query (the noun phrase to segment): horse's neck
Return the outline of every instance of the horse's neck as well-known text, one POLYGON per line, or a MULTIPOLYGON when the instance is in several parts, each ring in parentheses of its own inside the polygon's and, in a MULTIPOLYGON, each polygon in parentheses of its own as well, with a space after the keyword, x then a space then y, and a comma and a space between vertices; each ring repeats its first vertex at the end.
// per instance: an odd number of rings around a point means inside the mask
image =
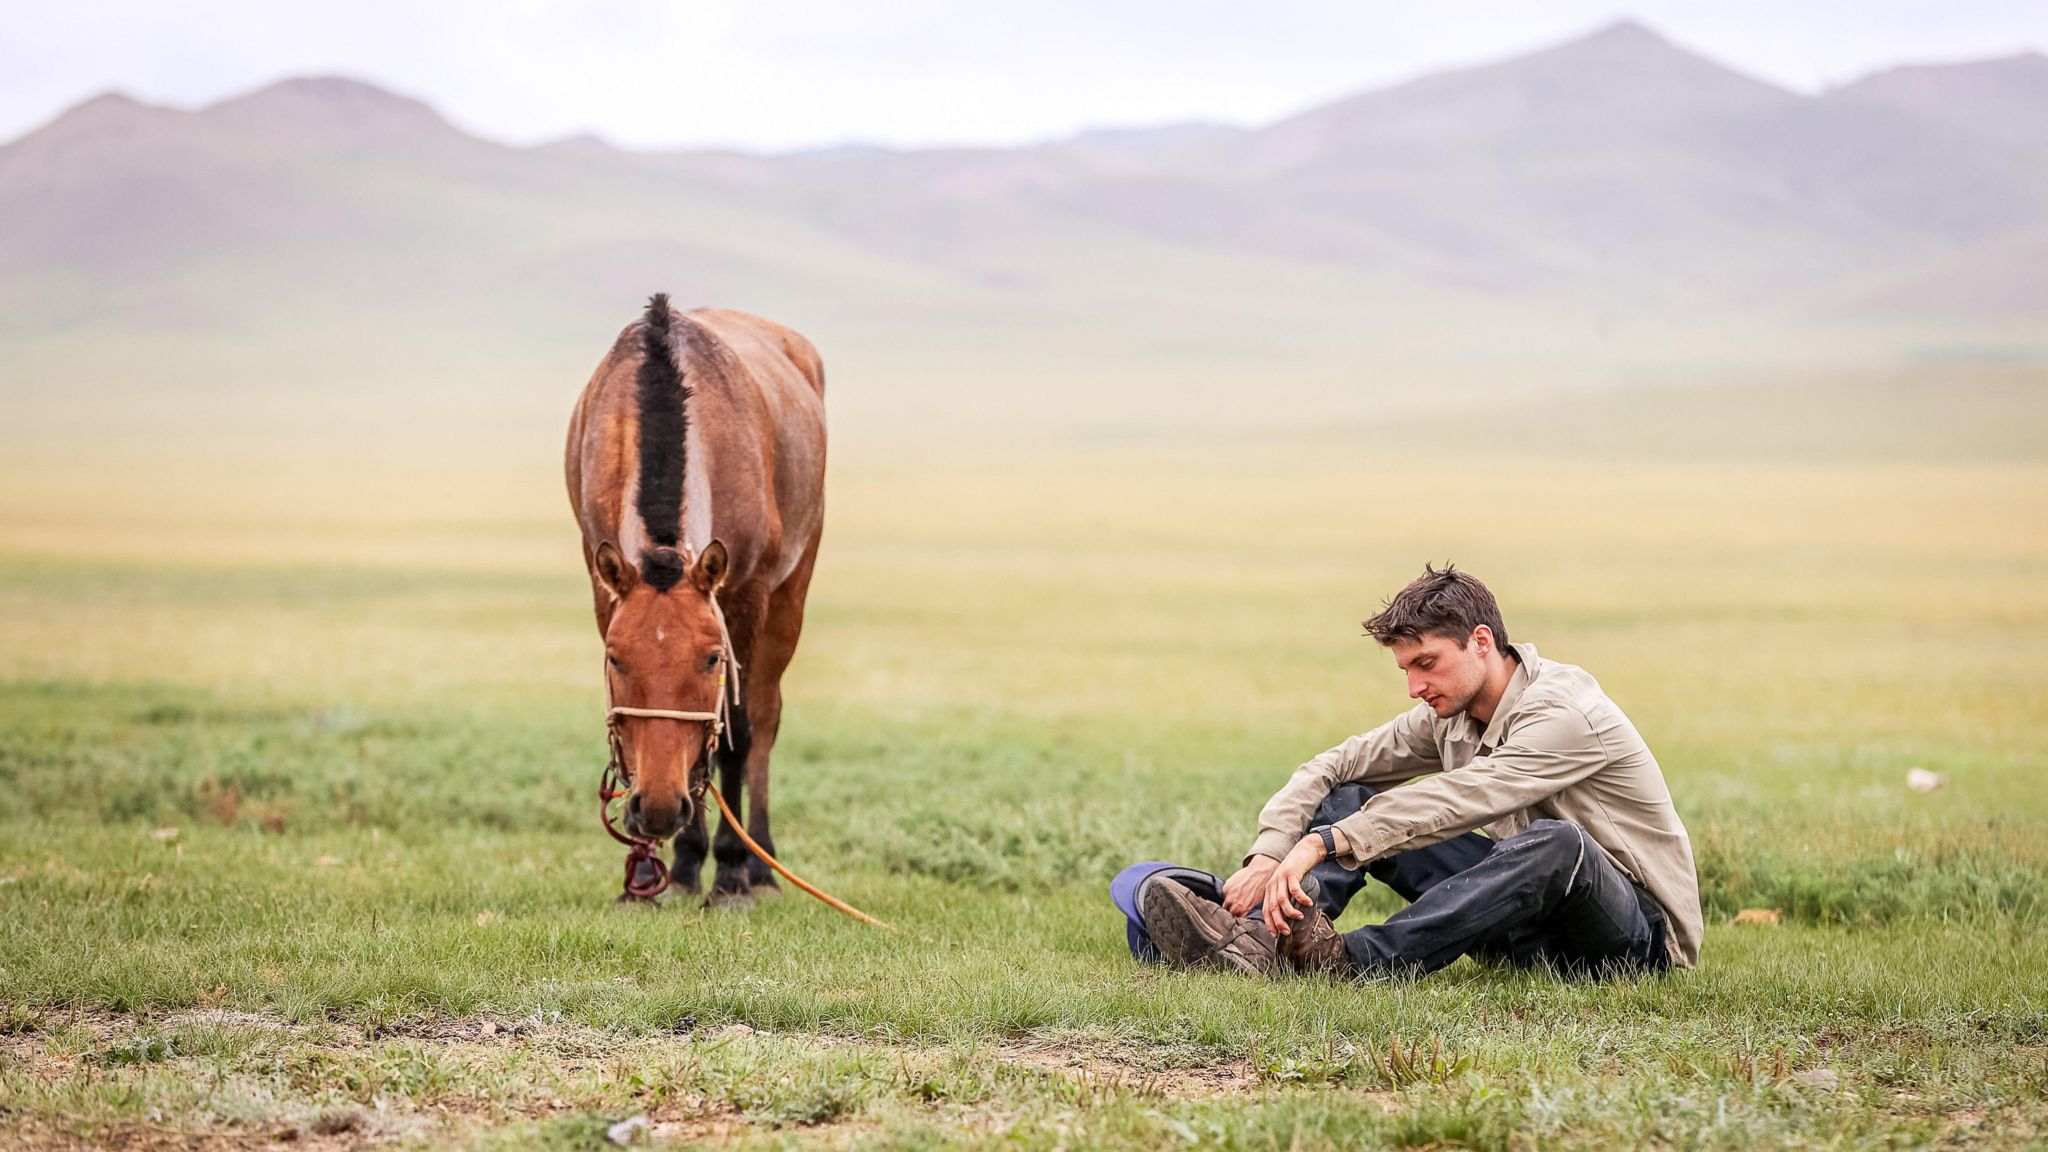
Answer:
POLYGON ((711 462, 707 459, 705 438, 700 433, 698 421, 692 420, 685 425, 685 461, 683 485, 681 538, 688 555, 700 555, 714 537, 712 510, 711 462))
MULTIPOLYGON (((680 532, 680 542, 686 554, 692 557, 701 554, 715 536, 711 477, 714 463, 708 459, 709 448, 706 438, 701 435, 697 420, 692 419, 685 424, 685 455, 680 532)), ((647 525, 641 520, 638 505, 639 468, 635 466, 629 474, 626 486, 620 494, 619 523, 614 537, 626 555, 635 559, 653 542, 647 525)))

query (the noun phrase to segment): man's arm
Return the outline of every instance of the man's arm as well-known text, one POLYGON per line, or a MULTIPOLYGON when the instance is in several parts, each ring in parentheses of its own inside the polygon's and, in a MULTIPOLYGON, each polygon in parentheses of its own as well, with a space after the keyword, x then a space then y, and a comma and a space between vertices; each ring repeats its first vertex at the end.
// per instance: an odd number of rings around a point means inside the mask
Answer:
POLYGON ((1421 704, 1364 734, 1354 736, 1297 768, 1285 786, 1269 800, 1260 813, 1258 834, 1246 859, 1257 855, 1282 860, 1304 835, 1318 807, 1336 785, 1355 781, 1379 784, 1396 783, 1441 770, 1441 759, 1435 736, 1435 715, 1428 706, 1421 704))
POLYGON ((1374 796, 1364 809, 1334 826, 1343 832, 1337 863, 1353 869, 1394 853, 1438 843, 1530 806, 1587 778, 1610 762, 1605 747, 1585 714, 1572 704, 1558 703, 1537 708, 1507 731, 1495 753, 1474 759, 1465 767, 1374 796))

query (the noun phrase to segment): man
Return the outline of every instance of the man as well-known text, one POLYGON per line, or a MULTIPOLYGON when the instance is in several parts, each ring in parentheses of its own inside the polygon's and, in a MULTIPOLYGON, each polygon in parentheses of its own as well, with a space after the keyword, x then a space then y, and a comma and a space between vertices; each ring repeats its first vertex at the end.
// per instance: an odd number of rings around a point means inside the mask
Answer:
POLYGON ((1416 708, 1303 764, 1260 813, 1259 831, 1243 866, 1216 890, 1205 874, 1140 865, 1120 877, 1119 904, 1140 910, 1132 925, 1132 948, 1171 964, 1226 967, 1257 974, 1307 969, 1367 976, 1426 974, 1469 954, 1483 960, 1593 974, 1692 966, 1697 962, 1702 920, 1690 843, 1654 757, 1631 723, 1585 671, 1540 657, 1532 645, 1510 644, 1494 598, 1480 581, 1449 566, 1428 568, 1364 625, 1405 673, 1416 708), (1411 902, 1385 922, 1339 935, 1331 924, 1370 875, 1411 902))

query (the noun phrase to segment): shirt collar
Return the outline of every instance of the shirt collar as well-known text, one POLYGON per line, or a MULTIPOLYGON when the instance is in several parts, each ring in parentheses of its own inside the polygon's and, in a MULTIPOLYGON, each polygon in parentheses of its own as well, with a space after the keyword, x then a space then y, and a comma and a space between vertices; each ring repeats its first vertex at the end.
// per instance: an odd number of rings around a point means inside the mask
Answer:
MULTIPOLYGON (((1508 646, 1518 658, 1517 667, 1479 741, 1480 748, 1492 749, 1497 746, 1509 714, 1537 673, 1538 655, 1534 644, 1519 643, 1508 646)), ((1473 721, 1466 715, 1468 730, 1473 721)))

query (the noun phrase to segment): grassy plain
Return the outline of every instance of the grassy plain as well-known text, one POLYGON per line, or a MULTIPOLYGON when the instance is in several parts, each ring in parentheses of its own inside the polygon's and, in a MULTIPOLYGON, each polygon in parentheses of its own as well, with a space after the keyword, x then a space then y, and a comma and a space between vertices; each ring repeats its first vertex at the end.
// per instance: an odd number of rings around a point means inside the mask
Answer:
MULTIPOLYGON (((163 470, 144 484, 39 460, 0 483, 0 1143, 34 1146, 330 1146, 374 1140, 501 1147, 602 1147, 607 1124, 644 1113, 657 1140, 941 1147, 998 1138, 1021 1148, 2027 1146, 2048 1138, 2048 945, 2039 893, 2048 877, 2048 466, 2024 456, 1989 462, 1566 461, 1453 448, 1411 460, 1334 437, 1241 449, 1108 443, 983 454, 843 452, 776 771, 779 839, 796 869, 907 930, 882 936, 797 895, 740 913, 612 909, 619 858, 588 803, 602 752, 596 642, 566 513, 545 467, 490 481, 163 470), (1420 984, 1250 983, 1132 964, 1104 885, 1122 863, 1164 857, 1224 870, 1244 848, 1258 804, 1297 762, 1402 706, 1400 680, 1356 623, 1426 560, 1453 558, 1495 585, 1515 638, 1594 671, 1658 750, 1697 847, 1710 925, 1701 969, 1596 986, 1462 964, 1420 984), (1948 776, 1934 794, 1904 787, 1914 766, 1948 776), (1732 923, 1742 908, 1776 909, 1776 927, 1732 923)), ((1347 917, 1361 923, 1394 907, 1383 893, 1347 917)))

